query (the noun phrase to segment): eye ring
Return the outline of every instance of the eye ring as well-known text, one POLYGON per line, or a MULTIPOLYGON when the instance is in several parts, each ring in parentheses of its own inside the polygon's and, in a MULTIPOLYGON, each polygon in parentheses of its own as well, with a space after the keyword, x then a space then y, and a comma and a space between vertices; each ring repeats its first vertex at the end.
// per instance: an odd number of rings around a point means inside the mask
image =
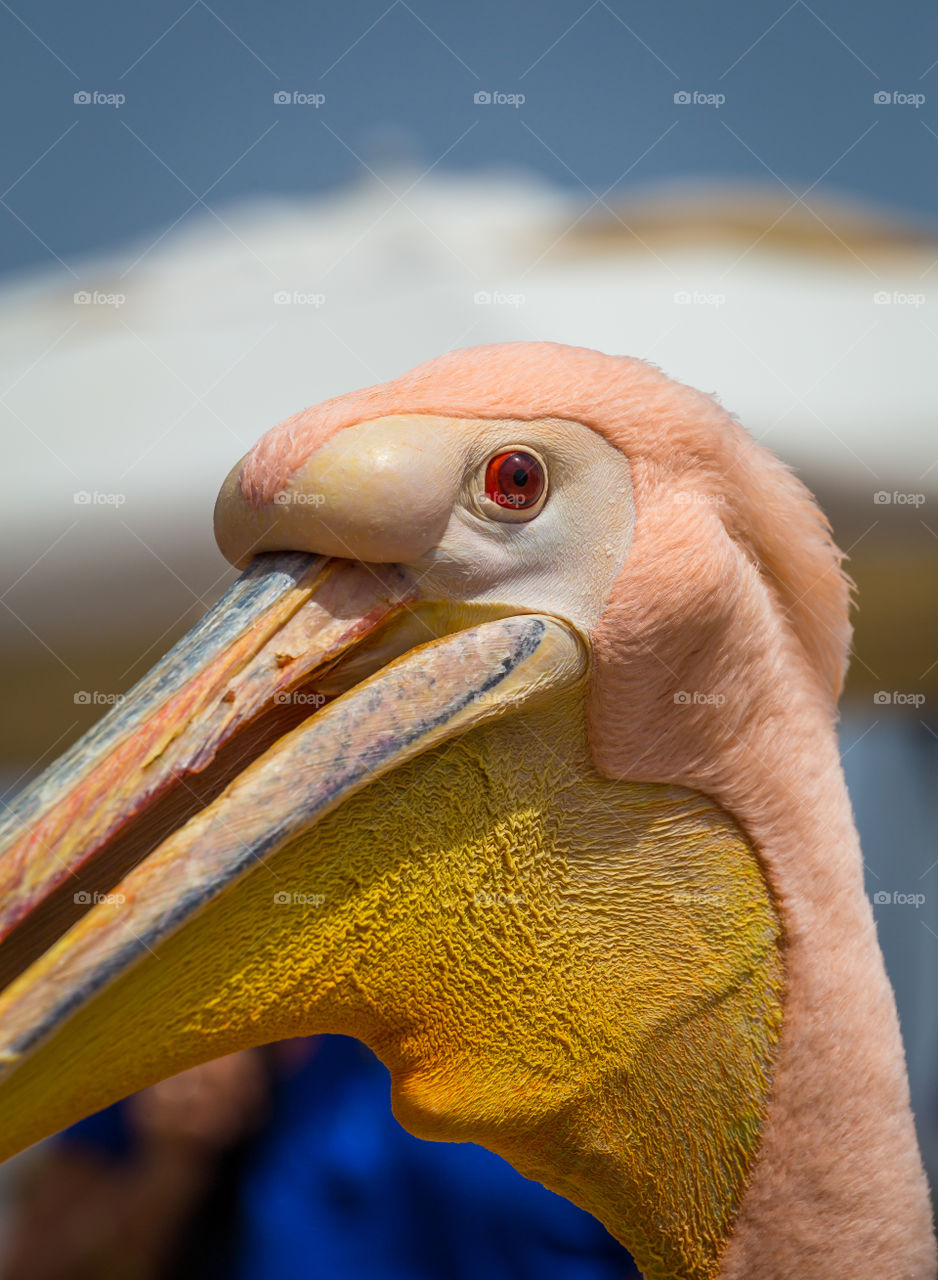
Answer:
POLYGON ((534 518, 544 506, 548 489, 547 467, 543 459, 530 448, 522 446, 507 446, 490 455, 481 471, 481 492, 478 498, 479 510, 488 518, 506 522, 526 522, 534 518))

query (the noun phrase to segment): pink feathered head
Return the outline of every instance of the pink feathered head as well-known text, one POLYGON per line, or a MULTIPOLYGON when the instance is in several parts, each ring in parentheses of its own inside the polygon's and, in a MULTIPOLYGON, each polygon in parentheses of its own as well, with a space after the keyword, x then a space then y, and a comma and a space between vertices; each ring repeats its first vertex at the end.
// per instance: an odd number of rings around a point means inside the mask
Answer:
POLYGON ((478 418, 560 418, 578 421, 597 431, 630 459, 636 515, 634 543, 593 636, 594 670, 591 697, 591 739, 597 766, 613 776, 684 782, 721 792, 721 775, 742 763, 733 757, 747 718, 790 712, 794 693, 825 701, 832 711, 844 677, 849 640, 848 585, 827 523, 807 489, 771 453, 760 447, 714 398, 673 380, 643 361, 549 342, 497 344, 449 352, 388 383, 344 395, 303 411, 269 431, 245 459, 241 479, 244 498, 257 505, 270 501, 311 453, 338 430, 365 420, 402 412, 478 418))

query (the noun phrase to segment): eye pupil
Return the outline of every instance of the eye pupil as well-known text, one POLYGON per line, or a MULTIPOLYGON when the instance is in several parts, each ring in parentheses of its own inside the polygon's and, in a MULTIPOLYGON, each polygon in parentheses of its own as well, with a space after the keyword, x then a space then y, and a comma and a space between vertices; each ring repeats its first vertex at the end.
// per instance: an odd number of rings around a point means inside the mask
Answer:
POLYGON ((542 464, 532 455, 519 450, 496 455, 487 464, 485 479, 485 492, 488 499, 500 507, 521 511, 534 507, 544 493, 545 479, 542 464))

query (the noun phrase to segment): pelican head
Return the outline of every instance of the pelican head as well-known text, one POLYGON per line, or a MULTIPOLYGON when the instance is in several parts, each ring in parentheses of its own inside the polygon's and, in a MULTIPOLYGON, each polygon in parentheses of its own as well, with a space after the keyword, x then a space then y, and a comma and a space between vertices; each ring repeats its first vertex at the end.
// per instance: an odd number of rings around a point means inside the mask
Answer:
POLYGON ((216 503, 216 540, 242 575, 214 608, 95 729, 12 804, 0 855, 0 1145, 6 1155, 131 1092, 212 1057, 281 1038, 329 1031, 360 1037, 390 1068, 394 1114, 419 1137, 480 1142, 598 1216, 653 1278, 926 1275, 932 1248, 925 1186, 911 1122, 895 1009, 875 938, 832 728, 849 638, 846 582, 826 524, 803 486, 714 401, 640 362, 544 342, 456 351, 386 384, 326 402, 272 429, 231 472, 216 503))

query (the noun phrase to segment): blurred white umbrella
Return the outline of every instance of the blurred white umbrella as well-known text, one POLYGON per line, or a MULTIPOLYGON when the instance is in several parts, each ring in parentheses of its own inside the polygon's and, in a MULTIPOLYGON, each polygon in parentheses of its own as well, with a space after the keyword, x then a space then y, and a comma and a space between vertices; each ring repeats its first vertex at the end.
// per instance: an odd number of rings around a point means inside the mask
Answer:
POLYGON ((1 410, 7 449, 3 489, 3 583, 17 582, 0 614, 0 639, 7 650, 56 638, 47 629, 99 635, 103 615, 133 598, 133 625, 141 630, 210 588, 223 567, 212 546, 210 514, 216 488, 229 467, 266 428, 303 405, 391 376, 449 347, 522 338, 544 338, 644 356, 683 380, 716 392, 754 433, 813 480, 871 500, 875 490, 919 492, 936 486, 936 395, 932 371, 938 304, 926 288, 936 246, 849 209, 826 211, 826 228, 798 209, 783 220, 754 193, 675 190, 596 220, 570 197, 521 178, 458 178, 429 175, 409 190, 403 178, 312 201, 265 203, 191 218, 165 234, 85 263, 75 281, 58 269, 9 284, 0 296, 1 410), (814 244, 781 235, 800 212, 814 244))

